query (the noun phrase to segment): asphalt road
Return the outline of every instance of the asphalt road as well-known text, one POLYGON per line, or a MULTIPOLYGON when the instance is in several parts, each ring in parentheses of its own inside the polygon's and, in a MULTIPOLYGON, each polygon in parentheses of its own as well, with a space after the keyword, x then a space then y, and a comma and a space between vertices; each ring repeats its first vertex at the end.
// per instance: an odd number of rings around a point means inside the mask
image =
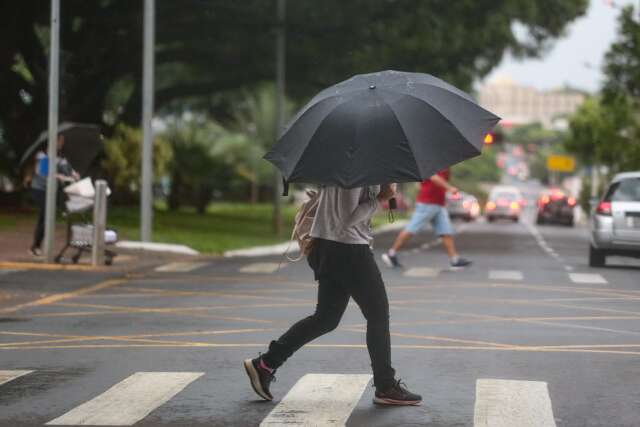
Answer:
MULTIPOLYGON (((382 268, 390 299, 393 361, 399 377, 425 398, 421 407, 381 408, 372 405, 373 388, 366 384, 370 368, 364 337, 364 320, 356 306, 351 305, 337 330, 299 351, 277 373, 277 382, 273 384, 274 402, 259 402, 246 380, 241 359, 254 356, 296 320, 313 312, 315 287, 306 264, 284 262, 278 271, 279 258, 215 259, 196 264, 165 265, 120 276, 108 273, 21 271, 0 271, 0 426, 81 425, 206 426, 299 425, 306 416, 319 425, 382 426, 639 426, 640 414, 640 263, 612 258, 612 267, 593 269, 586 265, 587 239, 586 229, 533 225, 529 214, 519 223, 458 223, 457 246, 475 264, 458 272, 449 269, 442 249, 429 233, 419 236, 402 255, 403 271, 382 268)), ((393 232, 376 239, 376 257, 391 242, 393 232)))

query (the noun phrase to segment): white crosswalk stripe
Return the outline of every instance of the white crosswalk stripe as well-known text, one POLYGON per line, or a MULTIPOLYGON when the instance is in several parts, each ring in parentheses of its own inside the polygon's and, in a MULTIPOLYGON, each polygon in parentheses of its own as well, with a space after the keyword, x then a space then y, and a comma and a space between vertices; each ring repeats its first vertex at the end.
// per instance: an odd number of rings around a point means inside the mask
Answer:
POLYGON ((157 267, 154 271, 161 272, 189 272, 205 266, 208 264, 205 262, 173 262, 157 267))
POLYGON ((301 378, 266 418, 261 422, 260 427, 267 426, 271 427, 278 426, 282 427, 295 426, 337 427, 344 426, 350 415, 360 399, 365 388, 371 379, 371 375, 311 374, 307 374, 301 378))
POLYGON ((15 379, 33 372, 34 371, 28 370, 0 370, 0 385, 7 383, 15 379))
POLYGON ((77 407, 63 415, 47 423, 47 425, 76 425, 127 426, 135 423, 172 398, 189 384, 204 374, 199 372, 137 372, 100 395, 77 407))
POLYGON ((273 273, 279 269, 284 267, 284 264, 280 265, 280 263, 270 263, 264 262, 266 263, 254 263, 243 266, 239 271, 243 273, 261 274, 268 273, 273 273))
POLYGON ((414 267, 407 270, 402 274, 407 277, 435 277, 439 275, 441 270, 436 268, 426 267, 414 267))
POLYGON ((489 275, 489 280, 512 280, 519 281, 523 280, 523 275, 521 271, 515 270, 490 270, 489 275))
POLYGON ((583 284, 608 284, 607 280, 599 274, 591 273, 569 273, 569 277, 574 283, 583 284))
POLYGON ((494 379, 479 379, 476 383, 476 398, 474 416, 474 427, 556 427, 553 412, 546 382, 532 381, 521 381, 494 379))

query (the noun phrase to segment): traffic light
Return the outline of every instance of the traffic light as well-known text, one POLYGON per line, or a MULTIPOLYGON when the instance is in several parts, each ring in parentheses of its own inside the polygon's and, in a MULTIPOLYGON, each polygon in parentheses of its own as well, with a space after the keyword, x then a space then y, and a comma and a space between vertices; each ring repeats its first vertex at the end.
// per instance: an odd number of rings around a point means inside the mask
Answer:
POLYGON ((504 140, 504 136, 501 130, 498 129, 493 131, 486 134, 484 138, 484 144, 487 145, 491 145, 493 144, 498 145, 502 144, 503 140, 504 140))

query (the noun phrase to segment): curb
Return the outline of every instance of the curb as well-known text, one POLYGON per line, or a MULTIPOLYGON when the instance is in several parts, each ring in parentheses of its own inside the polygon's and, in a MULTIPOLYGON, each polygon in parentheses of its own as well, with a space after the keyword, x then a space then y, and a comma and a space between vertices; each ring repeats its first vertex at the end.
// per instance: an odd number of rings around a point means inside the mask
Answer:
MULTIPOLYGON (((223 253, 224 258, 247 257, 253 257, 277 255, 282 255, 286 253, 293 254, 300 252, 296 242, 290 241, 286 241, 278 244, 265 246, 259 246, 243 249, 227 251, 223 253)), ((373 232, 373 236, 392 231, 396 231, 401 229, 409 222, 406 220, 398 220, 391 224, 386 224, 377 228, 373 232)))
POLYGON ((165 243, 146 242, 138 241, 120 241, 114 245, 118 248, 123 249, 156 252, 174 253, 176 254, 197 256, 201 253, 185 245, 165 243))

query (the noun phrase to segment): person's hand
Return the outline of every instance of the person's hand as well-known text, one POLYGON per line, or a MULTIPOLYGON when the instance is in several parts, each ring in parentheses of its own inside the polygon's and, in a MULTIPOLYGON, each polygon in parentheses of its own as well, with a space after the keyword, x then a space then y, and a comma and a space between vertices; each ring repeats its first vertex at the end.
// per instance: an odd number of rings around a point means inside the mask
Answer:
POLYGON ((76 181, 80 180, 80 176, 77 172, 73 171, 72 173, 72 177, 74 181, 76 181))
POLYGON ((458 188, 454 186, 450 186, 449 191, 454 195, 458 194, 459 193, 459 189, 458 188))
POLYGON ((396 184, 383 184, 381 187, 379 194, 377 195, 377 199, 380 201, 387 201, 392 198, 395 197, 396 193, 396 184))

